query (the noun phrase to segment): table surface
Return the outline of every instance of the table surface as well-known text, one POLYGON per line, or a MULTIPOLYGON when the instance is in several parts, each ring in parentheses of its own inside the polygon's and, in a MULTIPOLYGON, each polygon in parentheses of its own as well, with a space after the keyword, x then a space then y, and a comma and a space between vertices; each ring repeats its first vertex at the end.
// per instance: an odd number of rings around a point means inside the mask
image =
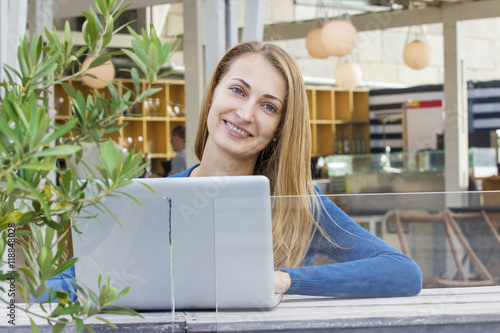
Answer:
MULTIPOLYGON (((136 317, 109 315, 102 316, 119 326, 118 331, 92 318, 88 323, 98 332, 204 332, 223 331, 227 332, 244 331, 289 331, 294 330, 302 332, 310 331, 375 332, 500 332, 500 286, 484 287, 425 289, 419 295, 410 297, 352 299, 342 299, 302 296, 285 296, 279 305, 272 310, 260 311, 226 311, 152 312, 142 313, 144 319, 136 317)), ((9 324, 6 307, 2 305, 0 309, 0 332, 27 332, 31 331, 28 317, 18 308, 16 312, 16 326, 9 324)), ((45 320, 36 318, 35 322, 40 326, 40 332, 52 332, 45 320)), ((74 327, 68 327, 67 332, 75 331, 74 327)))

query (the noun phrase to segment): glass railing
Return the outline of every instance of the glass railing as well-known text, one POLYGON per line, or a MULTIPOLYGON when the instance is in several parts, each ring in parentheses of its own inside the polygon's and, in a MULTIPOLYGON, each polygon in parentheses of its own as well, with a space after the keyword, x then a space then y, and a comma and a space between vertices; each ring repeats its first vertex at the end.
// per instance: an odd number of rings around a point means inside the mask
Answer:
MULTIPOLYGON (((409 152, 394 152, 370 154, 350 155, 330 155, 325 157, 327 167, 329 176, 342 176, 350 174, 367 173, 394 173, 439 171, 443 171, 445 166, 444 154, 444 150, 425 150, 427 151, 409 152)), ((496 152, 494 148, 469 148, 469 163, 471 170, 471 175, 478 177, 488 177, 497 174, 496 152)))
MULTIPOLYGON (((500 277, 500 191, 411 193, 331 195, 319 197, 305 196, 270 197, 265 193, 256 192, 250 187, 232 186, 220 181, 197 189, 193 186, 192 194, 179 203, 176 193, 169 193, 170 197, 155 188, 158 193, 156 200, 147 193, 135 192, 148 198, 141 207, 131 201, 123 205, 124 219, 132 222, 104 228, 99 239, 82 234, 86 243, 91 244, 87 254, 80 255, 80 263, 88 262, 93 249, 106 248, 105 252, 127 251, 130 262, 120 262, 112 255, 104 266, 103 275, 112 274, 113 282, 136 285, 120 304, 141 310, 154 310, 163 312, 161 320, 171 324, 172 331, 179 327, 174 311, 201 311, 202 321, 189 324, 204 329, 225 331, 225 322, 217 320, 222 313, 234 312, 243 328, 249 323, 257 323, 264 313, 286 299, 275 295, 274 272, 277 268, 301 265, 311 266, 301 272, 305 287, 294 286, 293 290, 316 295, 323 293, 327 297, 360 297, 359 290, 364 283, 361 279, 364 262, 359 260, 360 271, 352 270, 351 284, 347 287, 335 280, 315 281, 315 287, 307 287, 307 278, 316 279, 313 266, 332 265, 333 269, 344 263, 363 259, 369 262, 374 257, 387 255, 380 240, 413 259, 421 270, 424 288, 480 286, 493 285, 500 277), (315 214, 323 217, 311 223, 308 205, 319 198, 321 203, 315 214), (316 226, 320 228, 311 241, 311 232, 316 226), (133 294, 137 299, 126 298, 133 294)), ((86 269, 96 277, 99 272, 86 269)), ((382 275, 387 272, 381 271, 374 274, 382 275)))

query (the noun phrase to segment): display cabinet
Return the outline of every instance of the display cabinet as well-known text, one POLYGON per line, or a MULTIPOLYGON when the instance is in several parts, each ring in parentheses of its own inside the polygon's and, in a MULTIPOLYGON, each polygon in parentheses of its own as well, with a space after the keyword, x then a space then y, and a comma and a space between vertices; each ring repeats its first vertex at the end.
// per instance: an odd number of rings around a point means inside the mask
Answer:
MULTIPOLYGON (((176 156, 170 142, 170 133, 176 126, 185 124, 184 81, 164 80, 156 83, 153 87, 162 89, 123 115, 119 121, 128 124, 120 129, 120 136, 112 136, 119 146, 129 151, 133 146, 146 157, 151 160, 153 172, 160 175, 165 174, 161 163, 176 156)), ((55 90, 54 103, 56 112, 55 121, 61 123, 71 118, 71 104, 62 86, 56 86, 55 90)), ((115 83, 119 93, 123 93, 124 87, 133 89, 132 79, 116 79, 115 83)), ((89 94, 91 89, 78 79, 68 82, 77 90, 81 91, 85 96, 89 94)), ((109 94, 108 88, 100 89, 101 93, 109 94)), ((141 90, 145 90, 147 83, 141 82, 141 90)))
POLYGON ((307 94, 309 105, 312 139, 312 156, 322 156, 334 154, 356 154, 369 153, 370 146, 369 141, 369 106, 368 101, 369 93, 367 89, 346 90, 334 87, 324 86, 307 86, 307 94))

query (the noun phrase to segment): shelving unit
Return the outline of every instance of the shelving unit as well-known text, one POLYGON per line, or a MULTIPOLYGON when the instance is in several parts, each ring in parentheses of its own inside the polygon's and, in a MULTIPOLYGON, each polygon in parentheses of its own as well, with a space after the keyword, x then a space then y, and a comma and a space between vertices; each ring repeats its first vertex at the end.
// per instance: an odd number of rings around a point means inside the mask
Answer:
MULTIPOLYGON (((312 137, 312 153, 313 157, 344 153, 368 153, 370 148, 368 89, 344 90, 335 87, 323 86, 307 86, 307 97, 309 102, 312 137)), ((112 137, 122 148, 130 149, 135 145, 137 151, 141 151, 145 157, 146 153, 151 159, 153 172, 163 174, 162 161, 169 160, 175 156, 170 141, 170 133, 175 126, 185 124, 185 112, 184 81, 165 80, 157 83, 154 87, 158 87, 162 89, 119 119, 121 123, 128 123, 120 131, 120 137, 112 137)), ((71 106, 66 94, 60 85, 55 87, 56 121, 60 123, 67 121, 70 117, 71 111, 71 106)), ((117 89, 121 93, 124 87, 133 88, 131 79, 115 79, 117 89)), ((69 81, 75 89, 82 91, 85 96, 90 93, 90 89, 78 80, 69 81)), ((143 91, 146 83, 141 83, 143 91)), ((102 90, 109 94, 106 88, 102 90)))
MULTIPOLYGON (((111 137, 121 147, 128 150, 135 146, 136 152, 141 151, 144 156, 148 155, 151 159, 153 172, 163 175, 162 161, 169 160, 176 155, 170 143, 170 133, 175 126, 185 124, 184 81, 170 81, 166 80, 155 83, 154 88, 162 89, 120 118, 119 122, 128 124, 120 129, 120 136, 111 137)), ((55 96, 56 122, 62 123, 70 119, 71 111, 71 104, 68 100, 67 95, 61 86, 55 86, 55 96)), ((69 83, 77 90, 81 91, 86 96, 92 91, 79 80, 73 80, 69 83)), ((119 93, 123 92, 123 86, 133 89, 133 82, 128 79, 115 79, 116 85, 119 93)), ((108 88, 99 91, 109 95, 108 88)), ((141 82, 141 90, 145 90, 146 84, 141 82)))
POLYGON ((368 93, 368 89, 345 90, 334 87, 318 86, 307 86, 307 94, 310 110, 310 117, 312 137, 312 156, 320 156, 345 153, 351 154, 362 153, 368 153, 370 148, 369 141, 369 114, 368 93))

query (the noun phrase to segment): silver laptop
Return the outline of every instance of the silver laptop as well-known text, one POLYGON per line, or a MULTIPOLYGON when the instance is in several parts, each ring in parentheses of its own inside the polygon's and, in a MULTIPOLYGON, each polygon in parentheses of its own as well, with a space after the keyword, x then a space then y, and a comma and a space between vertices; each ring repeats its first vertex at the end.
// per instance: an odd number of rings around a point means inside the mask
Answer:
POLYGON ((77 219, 75 223, 82 234, 73 231, 74 255, 79 258, 76 266, 76 278, 85 285, 97 291, 98 274, 102 274, 104 282, 110 274, 112 283, 119 290, 131 285, 130 293, 113 304, 141 310, 190 309, 213 309, 270 308, 278 303, 274 291, 273 254, 270 197, 268 179, 262 176, 229 177, 162 178, 138 179, 119 190, 139 199, 141 206, 129 198, 106 197, 103 203, 118 219, 119 223, 107 212, 101 212, 93 208, 85 214, 91 216, 99 212, 97 219, 77 219), (141 183, 147 184, 155 193, 141 183))

